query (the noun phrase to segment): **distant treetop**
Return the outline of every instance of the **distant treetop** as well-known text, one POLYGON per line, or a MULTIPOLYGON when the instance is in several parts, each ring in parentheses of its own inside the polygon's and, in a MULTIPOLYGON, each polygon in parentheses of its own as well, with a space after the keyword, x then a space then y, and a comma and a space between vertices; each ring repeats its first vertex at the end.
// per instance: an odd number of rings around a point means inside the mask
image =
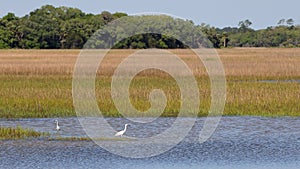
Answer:
MULTIPOLYGON (((129 16, 125 13, 120 12, 112 13, 104 11, 99 14, 87 14, 76 8, 64 7, 56 7, 49 5, 39 8, 22 17, 18 17, 13 13, 9 13, 0 19, 0 49, 10 48, 33 49, 67 49, 82 48, 87 41, 95 32, 109 23, 123 17, 129 16)), ((180 24, 174 19, 162 20, 156 24, 151 25, 152 29, 164 29, 165 34, 170 28, 173 31, 180 31, 183 36, 181 39, 188 38, 193 38, 191 42, 201 41, 201 35, 197 31, 202 33, 211 41, 211 47, 219 48, 224 47, 300 47, 300 27, 296 25, 294 19, 280 19, 276 26, 260 30, 255 30, 251 29, 252 22, 247 19, 238 23, 238 27, 232 27, 218 28, 212 27, 206 24, 196 25, 191 20, 182 20, 180 24), (168 28, 163 28, 164 22, 169 22, 168 28), (188 26, 184 29, 180 28, 180 25, 188 26)), ((187 46, 174 37, 160 34, 155 34, 148 33, 134 36, 124 39, 112 48, 186 48, 187 46)), ((117 34, 121 33, 121 29, 116 31, 117 34)), ((137 30, 143 28, 136 25, 137 30)), ((192 47, 197 47, 196 43, 193 43, 192 47)))

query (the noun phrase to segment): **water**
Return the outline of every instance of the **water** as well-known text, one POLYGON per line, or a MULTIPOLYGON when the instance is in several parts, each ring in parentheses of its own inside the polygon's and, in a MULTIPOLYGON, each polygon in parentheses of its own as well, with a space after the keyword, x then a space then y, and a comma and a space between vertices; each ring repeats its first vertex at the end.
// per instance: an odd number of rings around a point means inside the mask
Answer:
POLYGON ((300 83, 300 79, 293 79, 289 80, 261 80, 257 82, 268 83, 280 83, 278 82, 283 83, 300 83))
MULTIPOLYGON (((172 149, 158 156, 146 158, 138 159, 125 158, 112 154, 100 147, 92 141, 48 141, 43 139, 25 140, 8 140, 0 141, 0 168, 79 168, 105 168, 110 169, 119 168, 124 169, 131 168, 135 169, 144 168, 156 168, 160 169, 171 168, 189 168, 193 169, 204 168, 220 169, 227 168, 252 169, 250 168, 283 169, 299 168, 300 164, 300 118, 291 118, 287 117, 277 118, 251 117, 223 117, 216 131, 210 139, 206 142, 201 144, 197 142, 198 135, 204 122, 205 118, 199 118, 193 129, 185 140, 172 149)), ((49 132, 54 136, 56 135, 54 119, 21 119, 17 120, 0 120, 0 126, 20 126, 34 129, 38 131, 49 132)), ((161 118, 148 125, 131 124, 126 135, 131 136, 139 136, 147 130, 148 136, 160 133, 172 125, 174 118, 161 118)), ((59 134, 63 137, 87 137, 80 124, 76 118, 67 118, 59 120, 62 130, 59 134)), ((107 119, 116 130, 122 129, 125 119, 111 119, 107 119)))

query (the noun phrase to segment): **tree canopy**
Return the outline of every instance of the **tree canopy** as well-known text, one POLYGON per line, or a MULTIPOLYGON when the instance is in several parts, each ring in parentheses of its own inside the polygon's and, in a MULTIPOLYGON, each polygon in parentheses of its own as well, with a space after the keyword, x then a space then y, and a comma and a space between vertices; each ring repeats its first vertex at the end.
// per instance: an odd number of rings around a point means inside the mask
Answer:
MULTIPOLYGON (((206 24, 196 25, 191 21, 171 18, 166 16, 160 16, 160 19, 153 22, 151 16, 145 17, 141 19, 137 18, 130 27, 126 27, 127 31, 144 31, 148 29, 158 30, 162 33, 147 33, 139 34, 123 39, 124 33, 124 28, 118 27, 114 29, 115 35, 110 34, 111 38, 106 40, 113 42, 118 39, 118 43, 113 46, 105 46, 116 48, 176 48, 199 47, 199 41, 202 46, 219 48, 224 47, 300 47, 300 27, 296 25, 293 19, 280 19, 276 26, 265 28, 267 29, 255 30, 251 28, 252 23, 249 19, 239 22, 237 27, 216 28, 206 24), (144 26, 140 20, 148 19, 152 25, 144 26), (187 46, 179 40, 181 40, 192 43, 187 46), (209 39, 210 43, 204 41, 204 35, 209 39), (179 36, 175 37, 174 33, 179 36)), ((94 35, 98 30, 122 17, 128 14, 120 12, 112 13, 104 11, 99 14, 87 14, 76 8, 64 7, 56 7, 48 5, 39 8, 20 18, 11 12, 0 18, 0 49, 14 48, 29 49, 66 49, 83 48, 92 35, 94 35)), ((96 43, 100 46, 107 42, 99 42, 96 43)))

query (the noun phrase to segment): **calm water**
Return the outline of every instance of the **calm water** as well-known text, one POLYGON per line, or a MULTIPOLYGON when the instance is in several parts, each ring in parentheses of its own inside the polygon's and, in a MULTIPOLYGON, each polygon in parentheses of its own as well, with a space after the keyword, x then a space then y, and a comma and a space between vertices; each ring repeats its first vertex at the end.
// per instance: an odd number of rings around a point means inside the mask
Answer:
POLYGON ((291 80, 261 80, 257 82, 270 83, 280 83, 278 82, 283 83, 300 83, 300 79, 295 79, 291 80))
MULTIPOLYGON (((247 168, 288 169, 293 168, 298 169, 300 165, 300 118, 290 118, 286 117, 280 118, 240 117, 224 117, 213 136, 206 142, 202 144, 197 142, 199 132, 205 119, 199 118, 193 129, 183 142, 172 149, 158 156, 141 159, 133 159, 121 157, 110 153, 91 141, 46 141, 43 139, 27 140, 5 141, 0 141, 0 168, 84 168, 105 168, 112 169, 119 168, 124 169, 131 168, 135 169, 144 168, 156 168, 160 169, 169 168, 213 168, 237 168, 242 169, 247 168)), ((50 132, 54 138, 56 135, 54 119, 20 119, 18 120, 0 120, 0 126, 21 126, 27 128, 32 128, 38 131, 50 132)), ((149 125, 131 124, 126 135, 131 136, 141 136, 145 131, 150 136, 161 132, 168 128, 174 122, 174 118, 161 118, 149 125)), ((59 134, 62 137, 69 137, 73 136, 82 137, 86 136, 84 131, 76 118, 67 118, 65 119, 59 119, 62 130, 59 134)), ((107 119, 114 128, 118 130, 122 128, 126 120, 122 119, 107 119)))

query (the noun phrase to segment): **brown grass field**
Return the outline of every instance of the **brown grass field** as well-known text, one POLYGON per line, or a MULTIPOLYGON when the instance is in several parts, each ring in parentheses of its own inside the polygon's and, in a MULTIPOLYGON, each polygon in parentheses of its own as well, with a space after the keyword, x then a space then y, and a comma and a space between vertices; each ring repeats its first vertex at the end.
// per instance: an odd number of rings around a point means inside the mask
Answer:
MULTIPOLYGON (((223 63, 227 77, 260 77, 264 78, 269 77, 285 78, 290 77, 300 77, 300 48, 294 48, 289 49, 283 48, 237 48, 235 49, 219 49, 217 51, 223 63)), ((0 50, 0 75, 57 75, 72 76, 75 63, 80 51, 81 50, 0 50)), ((105 70, 101 75, 110 75, 122 59, 135 52, 135 50, 115 50, 109 54, 103 62, 102 66, 105 70)), ((182 58, 194 71, 198 75, 206 74, 205 70, 203 66, 199 66, 199 62, 193 53, 189 50, 170 50, 182 58)))
MULTIPOLYGON (((235 48, 233 49, 221 49, 217 50, 225 69, 227 84, 227 96, 224 114, 229 115, 283 116, 300 116, 300 83, 296 81, 300 79, 300 48, 235 48), (263 82, 259 80, 275 80, 275 83, 263 82)), ((28 117, 58 117, 75 116, 72 100, 72 78, 75 62, 81 50, 0 50, 0 117, 5 118, 28 117)), ((148 99, 149 92, 155 88, 162 88, 165 92, 168 99, 168 103, 163 116, 175 116, 180 106, 180 94, 175 81, 164 73, 153 70, 149 70, 142 73, 134 79, 130 88, 132 103, 136 108, 143 111, 148 109, 150 106, 148 99)), ((115 69, 125 57, 135 52, 135 50, 113 50, 104 59, 99 69, 96 84, 96 89, 99 108, 108 116, 116 117, 120 116, 113 104, 110 94, 110 87, 111 77, 115 69)), ((189 50, 169 50, 182 58, 193 71, 198 81, 201 97, 201 104, 199 116, 205 116, 208 111, 210 103, 210 86, 206 71, 200 60, 189 50)))

